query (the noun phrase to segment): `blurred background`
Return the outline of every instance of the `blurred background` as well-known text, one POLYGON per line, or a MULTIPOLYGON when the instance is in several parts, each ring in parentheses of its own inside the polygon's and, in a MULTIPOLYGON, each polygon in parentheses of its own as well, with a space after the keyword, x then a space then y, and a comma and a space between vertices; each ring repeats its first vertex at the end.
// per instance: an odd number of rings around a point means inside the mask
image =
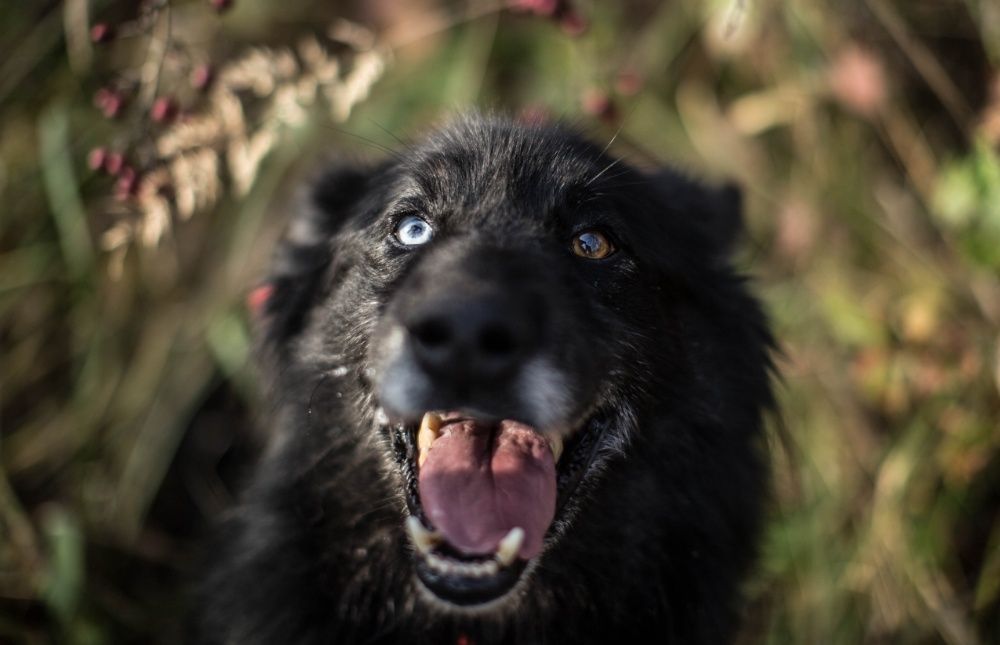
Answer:
POLYGON ((379 158, 459 110, 496 110, 527 120, 566 120, 638 166, 669 162, 707 179, 735 179, 745 188, 748 230, 738 258, 772 316, 781 345, 780 417, 771 424, 775 498, 759 566, 749 583, 743 643, 1000 643, 1000 4, 992 0, 758 0, 496 1, 44 0, 0 3, 0 574, 0 643, 180 642, 177 627, 198 539, 231 502, 260 444, 252 366, 247 361, 255 287, 295 200, 296 186, 330 157, 379 158))

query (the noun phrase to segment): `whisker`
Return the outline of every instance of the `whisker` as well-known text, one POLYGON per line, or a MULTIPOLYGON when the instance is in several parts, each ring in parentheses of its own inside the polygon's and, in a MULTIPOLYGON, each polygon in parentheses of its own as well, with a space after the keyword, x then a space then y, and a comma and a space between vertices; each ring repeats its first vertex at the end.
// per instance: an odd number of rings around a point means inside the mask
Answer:
POLYGON ((394 133, 388 129, 378 122, 371 118, 369 118, 369 121, 400 144, 401 146, 408 147, 410 143, 408 143, 399 137, 394 133))
POLYGON ((624 119, 608 142, 604 147, 601 152, 599 156, 604 155, 617 138, 621 132, 625 123, 624 119))
POLYGON ((585 187, 590 185, 599 178, 606 172, 623 160, 620 157, 615 159, 603 169, 595 175, 589 180, 584 184, 585 187))
MULTIPOLYGON (((621 121, 616 131, 602 150, 599 156, 604 155, 614 143, 622 131, 624 127, 636 109, 636 104, 633 104, 628 113, 621 121)), ((622 160, 620 157, 613 161, 606 167, 585 183, 584 186, 589 186, 611 168, 622 160)))
POLYGON ((325 125, 324 127, 360 140, 361 141, 389 155, 398 161, 402 161, 402 157, 399 152, 381 144, 376 141, 350 131, 334 126, 325 125))

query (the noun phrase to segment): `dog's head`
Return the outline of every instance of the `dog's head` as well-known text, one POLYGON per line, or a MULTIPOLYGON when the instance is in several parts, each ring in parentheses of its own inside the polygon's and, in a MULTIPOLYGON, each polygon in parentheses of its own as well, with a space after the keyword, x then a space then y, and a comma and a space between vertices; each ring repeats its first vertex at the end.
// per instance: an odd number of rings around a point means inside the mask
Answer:
POLYGON ((383 455, 384 480, 406 508, 395 520, 409 531, 414 570, 425 591, 452 607, 477 606, 504 599, 541 559, 554 557, 568 537, 596 521, 580 511, 589 492, 600 489, 600 472, 635 446, 685 441, 653 423, 671 418, 721 419, 732 401, 757 405, 768 397, 759 370, 766 341, 761 320, 729 268, 726 255, 739 226, 739 197, 735 189, 709 190, 669 171, 641 172, 564 129, 473 118, 462 121, 378 166, 336 168, 318 182, 306 211, 293 221, 270 283, 271 293, 260 317, 271 366, 286 408, 330 443, 383 455))

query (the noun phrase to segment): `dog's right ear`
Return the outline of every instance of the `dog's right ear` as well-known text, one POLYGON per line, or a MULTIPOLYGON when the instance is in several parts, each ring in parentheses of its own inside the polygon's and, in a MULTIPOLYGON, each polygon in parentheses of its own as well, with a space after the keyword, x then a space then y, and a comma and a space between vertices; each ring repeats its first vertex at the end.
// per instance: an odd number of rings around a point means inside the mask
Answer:
POLYGON ((327 170, 315 181, 311 183, 277 248, 268 279, 248 294, 247 304, 254 322, 259 344, 267 351, 281 358, 288 342, 303 329, 307 314, 322 290, 323 280, 334 256, 333 238, 355 211, 366 193, 375 169, 367 167, 337 165, 327 170))

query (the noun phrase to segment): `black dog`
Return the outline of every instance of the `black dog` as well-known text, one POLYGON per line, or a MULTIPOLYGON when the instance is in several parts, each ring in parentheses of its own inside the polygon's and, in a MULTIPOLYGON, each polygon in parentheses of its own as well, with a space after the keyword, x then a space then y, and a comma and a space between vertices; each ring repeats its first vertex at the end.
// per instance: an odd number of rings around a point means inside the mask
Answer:
POLYGON ((726 259, 740 222, 737 190, 710 190, 669 171, 640 172, 563 129, 470 117, 374 168, 336 168, 321 180, 283 242, 260 319, 267 390, 274 408, 275 439, 240 507, 225 525, 198 603, 198 640, 215 643, 723 643, 733 638, 739 583, 754 554, 767 478, 761 443, 762 414, 771 404, 768 333, 762 312, 726 259))

